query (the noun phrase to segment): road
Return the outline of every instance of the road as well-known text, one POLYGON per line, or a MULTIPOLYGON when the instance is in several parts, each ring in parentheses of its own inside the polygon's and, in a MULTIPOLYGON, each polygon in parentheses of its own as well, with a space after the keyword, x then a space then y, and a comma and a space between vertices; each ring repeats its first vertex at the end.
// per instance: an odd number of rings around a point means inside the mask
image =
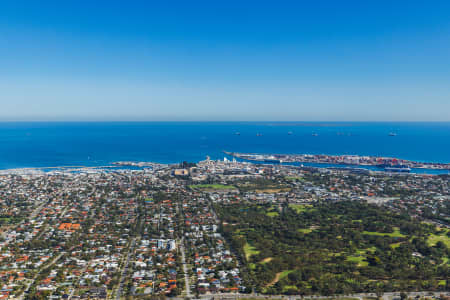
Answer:
MULTIPOLYGON (((336 299, 341 297, 344 298, 355 298, 362 299, 368 297, 376 297, 376 293, 365 293, 345 295, 329 296, 311 295, 302 297, 298 295, 289 296, 287 295, 274 295, 252 294, 226 293, 219 293, 217 294, 210 294, 200 295, 199 298, 204 300, 209 299, 237 299, 239 298, 244 299, 248 298, 267 299, 277 299, 294 300, 317 299, 336 299)), ((438 297, 442 294, 450 296, 450 292, 434 292, 424 291, 422 292, 412 292, 406 293, 409 297, 422 296, 432 296, 438 297)), ((387 293, 384 293, 382 297, 385 300, 390 300, 394 298, 400 298, 400 292, 391 292, 387 293)), ((176 298, 171 298, 174 300, 182 300, 185 298, 178 297, 176 298)))
MULTIPOLYGON (((28 220, 33 220, 41 210, 47 203, 47 201, 44 201, 36 207, 31 213, 28 218, 28 220)), ((24 224, 24 223, 28 221, 25 219, 23 219, 18 225, 24 224)), ((1 235, 4 239, 6 233, 2 231, 1 235)), ((9 241, 7 242, 5 242, 4 246, 8 245, 11 242, 9 241)))
MULTIPOLYGON (((80 282, 83 275, 86 271, 89 266, 89 265, 91 262, 92 261, 88 261, 83 269, 81 270, 80 275, 78 279, 78 283, 80 282)), ((70 293, 68 298, 69 300, 72 299, 72 298, 74 294, 77 289, 76 290, 75 286, 72 286, 72 289, 70 293)))
POLYGON ((136 240, 134 237, 130 244, 126 259, 121 276, 119 280, 119 286, 116 293, 116 300, 120 300, 122 293, 124 282, 124 278, 128 271, 128 267, 131 253, 133 252, 136 240))
MULTIPOLYGON (((33 220, 42 209, 49 202, 45 201, 44 202, 34 209, 32 213, 30 215, 28 219, 33 220)), ((20 295, 19 299, 23 299, 26 293, 34 282, 40 272, 37 272, 36 274, 31 281, 27 284, 25 289, 23 293, 20 295)), ((57 256, 47 265, 46 266, 41 268, 40 270, 42 270, 51 266, 62 257, 65 253, 66 252, 62 252, 57 256)), ((47 223, 41 230, 36 237, 33 238, 38 239, 47 231, 48 227, 48 224, 47 223)), ((59 218, 62 218, 68 210, 68 206, 66 206, 59 216, 59 218)), ((23 220, 22 223, 24 222, 23 220)))
POLYGON ((188 274, 185 256, 184 239, 184 237, 183 237, 180 242, 180 249, 182 257, 182 262, 184 275, 185 279, 185 283, 186 297, 191 298, 192 295, 191 294, 189 280, 189 276, 188 274))
POLYGON ((46 204, 47 206, 48 201, 44 201, 37 207, 36 207, 30 215, 29 218, 31 220, 33 220, 42 209, 46 204))
POLYGON ((55 263, 67 252, 62 252, 57 256, 48 264, 41 268, 39 272, 37 272, 31 281, 27 284, 26 288, 22 294, 20 295, 19 299, 24 299, 24 297, 26 293, 34 282, 42 270, 52 266, 55 263))

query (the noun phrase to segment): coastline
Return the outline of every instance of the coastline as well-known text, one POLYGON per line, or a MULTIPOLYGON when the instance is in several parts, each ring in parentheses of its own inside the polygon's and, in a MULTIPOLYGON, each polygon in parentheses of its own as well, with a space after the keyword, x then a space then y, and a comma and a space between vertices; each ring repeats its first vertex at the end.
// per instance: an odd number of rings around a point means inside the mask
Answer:
MULTIPOLYGON (((104 164, 96 166, 73 165, 63 166, 36 167, 10 168, 0 169, 0 175, 37 175, 42 174, 79 173, 83 172, 90 173, 96 173, 118 171, 140 171, 160 169, 177 164, 167 164, 155 162, 135 161, 116 161, 109 164, 104 164)), ((341 164, 322 162, 299 162, 293 161, 280 163, 255 160, 250 160, 234 157, 240 162, 245 162, 256 165, 261 164, 304 167, 310 167, 320 169, 351 170, 364 170, 378 173, 410 175, 450 175, 450 170, 442 169, 412 168, 410 173, 395 173, 387 172, 372 165, 341 164)))

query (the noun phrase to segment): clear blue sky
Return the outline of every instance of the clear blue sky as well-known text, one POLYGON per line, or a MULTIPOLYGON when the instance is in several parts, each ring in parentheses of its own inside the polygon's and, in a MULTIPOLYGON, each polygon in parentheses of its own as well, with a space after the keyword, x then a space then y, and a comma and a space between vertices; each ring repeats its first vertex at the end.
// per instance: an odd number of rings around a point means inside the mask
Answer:
POLYGON ((233 1, 142 1, 2 0, 0 6, 0 120, 293 120, 425 120, 450 121, 450 1, 343 1, 233 1))

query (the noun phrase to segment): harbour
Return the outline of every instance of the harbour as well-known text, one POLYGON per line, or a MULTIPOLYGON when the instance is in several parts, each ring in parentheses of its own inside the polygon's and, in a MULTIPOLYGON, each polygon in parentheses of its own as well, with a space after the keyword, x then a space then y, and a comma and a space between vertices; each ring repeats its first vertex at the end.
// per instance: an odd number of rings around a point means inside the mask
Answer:
POLYGON ((223 151, 227 155, 245 161, 250 161, 256 163, 267 163, 308 166, 322 168, 352 169, 367 170, 380 172, 395 173, 435 174, 450 174, 450 164, 432 163, 409 161, 397 158, 377 157, 350 155, 327 155, 321 154, 317 155, 311 154, 264 154, 238 153, 223 151))

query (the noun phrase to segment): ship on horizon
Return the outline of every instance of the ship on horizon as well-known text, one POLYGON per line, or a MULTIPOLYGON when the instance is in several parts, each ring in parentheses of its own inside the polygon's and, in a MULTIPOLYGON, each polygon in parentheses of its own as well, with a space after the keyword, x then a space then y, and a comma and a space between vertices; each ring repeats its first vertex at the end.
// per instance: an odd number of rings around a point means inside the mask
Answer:
POLYGON ((388 172, 405 173, 409 173, 411 172, 411 168, 409 166, 405 165, 392 165, 390 166, 386 166, 384 169, 384 171, 388 172))

